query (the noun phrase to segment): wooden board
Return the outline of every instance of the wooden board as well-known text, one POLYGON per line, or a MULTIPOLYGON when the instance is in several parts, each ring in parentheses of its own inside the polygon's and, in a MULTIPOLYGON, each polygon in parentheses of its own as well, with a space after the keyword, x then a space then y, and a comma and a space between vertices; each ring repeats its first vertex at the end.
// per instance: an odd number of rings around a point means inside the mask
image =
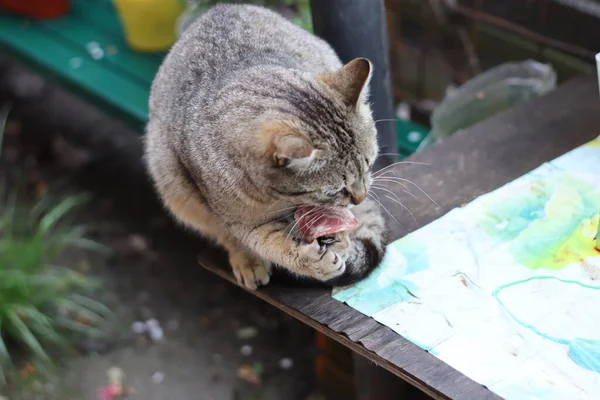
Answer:
POLYGON ((129 49, 125 42, 121 26, 111 0, 72 0, 70 13, 63 17, 47 20, 32 20, 0 11, 0 45, 20 60, 53 78, 96 105, 141 131, 148 118, 148 100, 150 85, 164 55, 139 53, 129 49), (92 55, 89 49, 90 44, 97 44, 103 53, 101 57, 92 55))
MULTIPOLYGON (((405 212, 403 217, 390 201, 388 206, 402 227, 390 222, 392 241, 438 218, 451 209, 509 182, 538 166, 598 136, 600 129, 600 102, 597 91, 597 83, 590 79, 577 78, 562 86, 551 94, 481 123, 470 129, 409 158, 410 161, 429 164, 400 164, 392 168, 396 175, 416 183, 436 201, 437 205, 413 189, 416 199, 406 195, 399 184, 387 187, 401 197, 414 216, 414 220, 405 212)), ((262 289, 251 293, 284 311, 414 385, 436 399, 500 399, 496 395, 389 329, 346 305, 331 298, 329 290, 324 288, 300 288, 274 283, 262 289)), ((235 282, 222 253, 207 250, 199 259, 203 266, 231 282, 235 282)))

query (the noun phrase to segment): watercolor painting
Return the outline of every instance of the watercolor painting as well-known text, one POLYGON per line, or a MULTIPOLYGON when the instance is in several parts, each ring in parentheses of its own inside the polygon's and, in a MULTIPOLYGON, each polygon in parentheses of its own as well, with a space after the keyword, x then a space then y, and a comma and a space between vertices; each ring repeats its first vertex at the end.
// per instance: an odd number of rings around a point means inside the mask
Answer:
POLYGON ((351 287, 334 290, 333 297, 384 324, 453 367, 506 399, 596 399, 600 391, 600 251, 595 247, 600 217, 600 137, 591 142, 541 166, 516 180, 461 207, 413 233, 390 244, 382 265, 367 279, 351 287))

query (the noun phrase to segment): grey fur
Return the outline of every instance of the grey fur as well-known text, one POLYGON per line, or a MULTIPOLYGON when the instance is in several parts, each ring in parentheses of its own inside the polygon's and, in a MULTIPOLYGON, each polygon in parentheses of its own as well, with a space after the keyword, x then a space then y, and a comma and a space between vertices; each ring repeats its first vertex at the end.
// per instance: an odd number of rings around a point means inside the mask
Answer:
MULTIPOLYGON (((152 86, 150 101, 150 119, 147 127, 146 160, 157 190, 166 206, 179 221, 227 248, 234 273, 240 282, 251 288, 268 282, 272 264, 280 265, 296 274, 332 282, 348 282, 363 278, 382 259, 384 248, 384 222, 378 208, 367 199, 353 209, 361 225, 351 232, 338 234, 333 244, 304 243, 296 238, 291 214, 298 205, 313 204, 349 205, 357 190, 367 192, 371 181, 370 168, 377 155, 376 129, 367 100, 368 77, 356 104, 338 90, 334 79, 332 85, 318 77, 341 71, 342 64, 332 49, 326 43, 269 10, 249 5, 217 5, 192 24, 173 47, 160 68, 152 86), (275 135, 272 143, 261 129, 274 121, 300 134, 282 137, 275 135), (298 149, 305 151, 313 149, 308 157, 297 155, 298 149)), ((365 72, 365 62, 356 64, 358 72, 365 72)))

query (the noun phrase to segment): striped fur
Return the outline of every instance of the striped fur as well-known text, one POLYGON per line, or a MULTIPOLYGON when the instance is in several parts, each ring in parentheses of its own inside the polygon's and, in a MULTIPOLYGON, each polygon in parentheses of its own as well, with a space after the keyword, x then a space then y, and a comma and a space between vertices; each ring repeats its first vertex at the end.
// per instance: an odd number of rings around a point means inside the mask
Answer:
POLYGON ((370 168, 377 155, 376 129, 367 100, 371 66, 367 60, 358 59, 344 66, 327 44, 270 11, 256 6, 220 5, 211 9, 188 28, 166 57, 153 83, 150 99, 150 115, 146 138, 146 161, 156 188, 167 209, 182 223, 225 247, 238 280, 251 289, 268 282, 272 265, 278 265, 296 274, 330 282, 360 280, 380 261, 383 254, 384 221, 377 207, 368 200, 363 202, 371 181, 370 168), (333 244, 304 243, 296 238, 292 215, 295 207, 304 204, 347 206, 360 203, 354 209, 361 226, 350 233, 341 233, 333 244))

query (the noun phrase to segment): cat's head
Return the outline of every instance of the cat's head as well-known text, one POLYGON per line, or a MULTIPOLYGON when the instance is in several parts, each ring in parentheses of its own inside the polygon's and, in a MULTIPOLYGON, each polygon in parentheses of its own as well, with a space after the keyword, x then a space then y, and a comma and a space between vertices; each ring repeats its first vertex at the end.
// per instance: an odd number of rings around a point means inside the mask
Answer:
POLYGON ((371 168, 377 156, 377 134, 370 108, 367 102, 369 82, 372 70, 371 62, 363 58, 358 58, 345 65, 334 73, 305 78, 285 87, 290 89, 279 96, 281 102, 276 113, 269 114, 261 122, 258 132, 258 145, 266 173, 268 190, 290 203, 299 204, 346 206, 360 203, 366 198, 371 181, 371 168))

